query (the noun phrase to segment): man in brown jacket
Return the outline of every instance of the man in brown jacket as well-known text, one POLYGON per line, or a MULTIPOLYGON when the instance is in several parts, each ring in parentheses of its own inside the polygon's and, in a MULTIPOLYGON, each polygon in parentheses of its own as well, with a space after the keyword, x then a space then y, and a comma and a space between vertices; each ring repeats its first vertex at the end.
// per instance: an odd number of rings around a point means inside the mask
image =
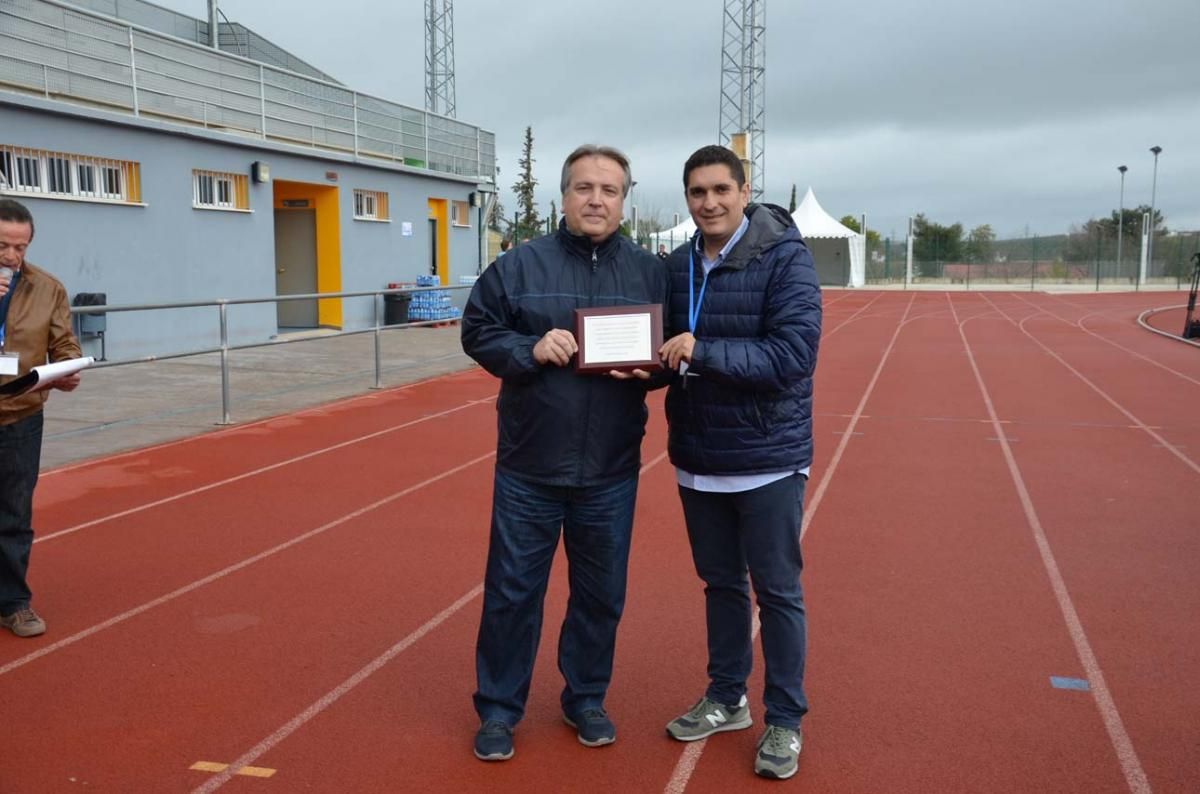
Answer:
MULTIPOLYGON (((66 290, 58 280, 23 259, 34 234, 33 218, 27 208, 14 200, 0 199, 0 354, 4 354, 7 373, 16 365, 15 377, 28 373, 34 366, 81 356, 80 348, 71 330, 66 290)), ((45 633, 45 623, 30 606, 31 592, 25 583, 34 531, 31 526, 33 494, 39 472, 43 422, 43 406, 49 393, 43 389, 0 401, 0 626, 24 638, 45 633)), ((53 383, 54 388, 70 392, 80 383, 78 372, 53 383)), ((15 375, 0 375, 0 385, 11 380, 15 375)))

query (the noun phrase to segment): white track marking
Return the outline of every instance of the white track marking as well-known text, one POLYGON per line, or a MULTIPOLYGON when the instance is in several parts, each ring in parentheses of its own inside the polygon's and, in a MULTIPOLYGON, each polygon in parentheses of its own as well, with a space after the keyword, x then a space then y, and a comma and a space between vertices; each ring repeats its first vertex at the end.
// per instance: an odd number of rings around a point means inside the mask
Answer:
MULTIPOLYGON (((968 359, 992 423, 1013 482, 1073 644, 1086 674, 1089 685, 1130 789, 1135 794, 1149 794, 1151 788, 1106 683, 1098 661, 1089 642, 1016 461, 961 322, 957 327, 968 359)), ((953 311, 953 301, 948 293, 947 298, 953 311)))
POLYGON ((435 414, 428 415, 281 461, 240 474, 105 516, 94 519, 37 538, 32 542, 39 543, 65 536, 96 525, 134 514, 278 469, 302 461, 391 433, 423 422, 442 417, 481 404, 489 403, 493 398, 471 401, 435 414))
POLYGON ((495 455, 489 452, 381 499, 239 562, 231 565, 155 599, 133 608, 8 663, 0 666, 0 677, 36 660, 71 645, 230 575, 290 548, 418 490, 455 474, 495 455))
MULTIPOLYGON (((484 587, 480 583, 418 629, 390 648, 352 676, 327 693, 230 764, 227 769, 193 790, 193 794, 208 794, 216 790, 232 779, 237 770, 250 765, 356 687, 479 595, 484 587)), ((640 468, 639 474, 643 474, 666 457, 668 452, 664 451, 640 468)))
MULTIPOLYGON (((912 293, 905 311, 880 359, 879 363, 858 404, 828 466, 823 474, 804 514, 800 533, 801 541, 805 535, 841 460, 843 454, 853 435, 853 431, 863 412, 910 312, 917 293, 912 293)), ((703 752, 707 739, 687 743, 664 790, 664 794, 682 794, 703 752)), ((758 634, 758 619, 756 613, 754 635, 758 634)))
POLYGON ((1021 332, 1072 373, 1118 411, 1129 419, 1132 425, 1148 434, 1159 444, 1198 474, 1200 474, 1200 466, 1174 445, 1169 442, 1152 428, 1140 419, 1069 363, 1060 355, 1038 339, 1025 328, 1025 323, 1037 315, 1032 315, 1019 321, 1013 320, 1001 308, 995 307, 1011 323, 1017 326, 1021 332))

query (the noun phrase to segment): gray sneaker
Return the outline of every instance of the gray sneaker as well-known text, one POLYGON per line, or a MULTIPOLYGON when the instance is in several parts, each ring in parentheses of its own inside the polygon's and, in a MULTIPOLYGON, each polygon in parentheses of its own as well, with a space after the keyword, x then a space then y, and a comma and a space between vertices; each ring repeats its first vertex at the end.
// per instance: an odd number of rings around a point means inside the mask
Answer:
POLYGON ((26 606, 11 615, 0 617, 0 627, 10 629, 17 637, 33 637, 46 633, 46 624, 32 608, 26 606))
POLYGON ((788 779, 797 772, 798 760, 802 745, 802 736, 800 731, 772 725, 768 725, 757 745, 757 751, 754 768, 755 773, 764 777, 778 779, 788 779))
POLYGON ((666 727, 667 733, 673 738, 680 741, 697 741, 718 732, 739 730, 751 727, 752 721, 746 698, 744 694, 736 706, 726 706, 711 700, 705 695, 686 713, 668 723, 666 727))

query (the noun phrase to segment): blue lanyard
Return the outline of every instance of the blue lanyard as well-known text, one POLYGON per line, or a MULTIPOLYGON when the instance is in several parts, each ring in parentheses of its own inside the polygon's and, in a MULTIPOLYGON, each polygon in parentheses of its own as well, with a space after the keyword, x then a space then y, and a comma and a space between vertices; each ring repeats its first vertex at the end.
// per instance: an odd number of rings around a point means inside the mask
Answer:
POLYGON ((20 272, 18 269, 13 274, 10 280, 8 291, 3 298, 0 298, 0 351, 3 351, 6 337, 7 317, 8 310, 11 303, 12 295, 16 287, 20 272))
POLYGON ((694 242, 689 248, 689 309, 688 313, 689 325, 689 330, 694 337, 705 291, 707 284, 707 280, 710 270, 704 273, 698 298, 696 297, 694 283, 694 242))

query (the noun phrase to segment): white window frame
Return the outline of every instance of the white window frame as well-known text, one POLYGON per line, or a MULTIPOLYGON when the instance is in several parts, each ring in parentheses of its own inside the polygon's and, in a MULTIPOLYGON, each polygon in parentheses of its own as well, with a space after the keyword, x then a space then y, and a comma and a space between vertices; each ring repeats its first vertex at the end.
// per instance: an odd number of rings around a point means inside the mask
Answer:
POLYGON ((463 201, 451 200, 451 225, 460 228, 471 228, 471 208, 469 202, 463 201), (465 216, 465 220, 459 217, 461 214, 465 216))
POLYGON ((248 185, 241 182, 247 178, 239 174, 199 169, 193 169, 192 175, 193 197, 193 209, 241 212, 249 212, 248 199, 248 185), (238 206, 239 196, 239 186, 245 192, 247 207, 238 206))
POLYGON ((59 199, 97 201, 141 205, 130 198, 133 186, 128 184, 128 176, 136 176, 138 164, 134 162, 19 147, 0 144, 0 194, 30 195, 59 199))
POLYGON ((360 189, 353 189, 353 219, 362 221, 383 222, 390 222, 388 211, 388 194, 383 191, 379 191, 360 189))

